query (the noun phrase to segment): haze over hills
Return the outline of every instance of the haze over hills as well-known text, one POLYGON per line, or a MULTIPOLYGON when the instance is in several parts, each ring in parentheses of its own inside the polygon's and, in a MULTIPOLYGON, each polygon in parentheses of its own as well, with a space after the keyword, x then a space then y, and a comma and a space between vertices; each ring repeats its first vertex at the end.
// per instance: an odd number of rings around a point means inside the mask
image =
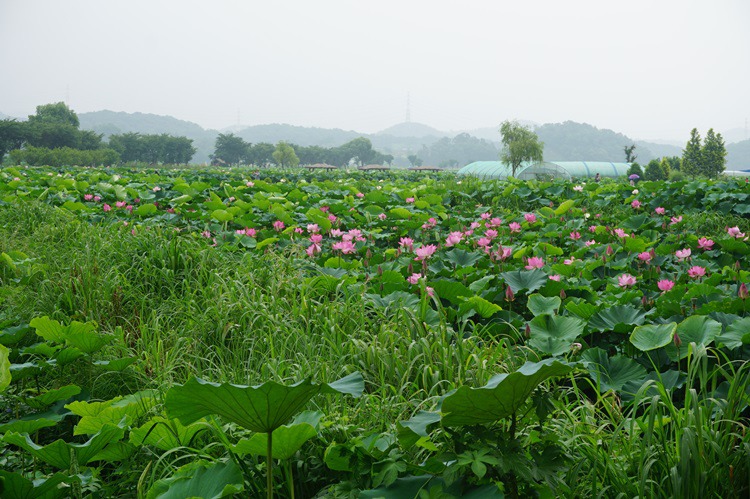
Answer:
MULTIPOLYGON (((366 134, 348 130, 298 126, 286 124, 271 124, 248 126, 237 125, 221 130, 205 129, 197 124, 172 117, 145 113, 105 111, 78 114, 81 128, 103 134, 106 139, 109 135, 131 132, 146 134, 167 134, 191 138, 197 150, 192 162, 209 163, 218 133, 233 133, 249 143, 265 142, 274 144, 282 140, 302 146, 337 147, 357 137, 369 137, 375 149, 395 157, 394 164, 404 166, 408 164, 406 156, 416 154, 427 164, 439 166, 461 166, 472 161, 497 159, 500 148, 499 126, 478 128, 461 132, 444 132, 422 123, 410 122, 399 123, 373 134, 366 134)), ((681 156, 684 145, 666 142, 634 140, 622 134, 583 123, 568 122, 539 125, 531 122, 521 122, 533 127, 545 145, 545 159, 552 160, 624 161, 624 145, 636 144, 637 161, 643 165, 653 158, 665 156, 681 156)), ((727 138, 727 169, 750 169, 750 140, 730 143, 729 137, 739 137, 745 130, 738 128, 729 131, 727 138)), ((14 119, 1 112, 0 119, 14 119)))

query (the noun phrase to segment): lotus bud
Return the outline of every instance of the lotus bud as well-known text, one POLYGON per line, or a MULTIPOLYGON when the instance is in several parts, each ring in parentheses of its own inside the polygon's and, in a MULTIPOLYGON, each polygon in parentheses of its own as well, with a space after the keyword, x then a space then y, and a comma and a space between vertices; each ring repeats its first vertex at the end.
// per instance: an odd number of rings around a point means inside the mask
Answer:
POLYGON ((680 347, 682 344, 682 342, 679 336, 679 334, 675 333, 673 339, 674 344, 676 348, 680 348, 680 347))
POLYGON ((648 305, 648 300, 646 296, 644 295, 641 300, 642 302, 642 306, 645 307, 648 305))
POLYGON ((574 354, 578 352, 582 349, 582 344, 580 343, 572 343, 570 349, 571 347, 571 352, 574 354))
POLYGON ((378 265, 377 270, 377 274, 380 276, 382 276, 383 272, 382 266, 378 265))
POLYGON ((741 262, 737 261, 735 263, 735 271, 738 271, 739 273, 740 267, 741 269, 740 263, 741 262))
POLYGON ((607 255, 611 255, 615 252, 614 251, 611 246, 612 245, 608 245, 606 251, 606 253, 607 255))
POLYGON ((565 300, 567 296, 563 288, 560 292, 560 296, 561 300, 565 300))
POLYGON ((657 274, 661 273, 661 271, 660 266, 656 266, 655 269, 655 270, 657 274))
POLYGON ((414 274, 413 266, 411 262, 410 262, 407 268, 407 273, 410 275, 414 274))
POLYGON ((750 295, 750 294, 747 287, 745 283, 743 281, 740 286, 738 292, 738 296, 743 300, 747 299, 750 295))
POLYGON ((525 327, 525 334, 526 338, 530 338, 531 332, 531 330, 529 324, 527 323, 525 327))
POLYGON ((505 292, 505 296, 507 301, 512 303, 515 299, 515 295, 511 287, 507 285, 505 292))
POLYGON ((369 247, 368 248, 366 252, 365 257, 365 258, 369 260, 372 256, 372 253, 369 247))

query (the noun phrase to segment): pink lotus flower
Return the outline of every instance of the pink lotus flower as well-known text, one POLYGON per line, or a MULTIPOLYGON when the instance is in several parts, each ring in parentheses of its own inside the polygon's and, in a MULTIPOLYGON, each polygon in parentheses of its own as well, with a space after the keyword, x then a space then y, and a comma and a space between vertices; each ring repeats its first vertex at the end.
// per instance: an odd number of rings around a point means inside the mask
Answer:
POLYGON ((322 242, 323 237, 322 234, 313 234, 310 236, 310 240, 313 244, 320 245, 322 242))
POLYGON ((304 229, 301 227, 295 227, 294 232, 298 234, 302 234, 304 233, 304 229))
POLYGON ((706 237, 701 237, 698 241, 698 248, 704 250, 711 250, 714 244, 715 244, 713 240, 705 238, 706 237))
POLYGON ((315 254, 320 253, 322 249, 319 245, 315 244, 311 244, 306 250, 306 253, 309 257, 313 257, 315 254))
POLYGON ((527 261, 527 266, 526 264, 525 269, 530 270, 537 268, 541 268, 544 266, 544 262, 543 258, 537 257, 530 257, 527 261))
POLYGON ((512 256, 512 248, 510 247, 503 247, 501 245, 495 253, 495 257, 499 259, 504 261, 512 256))
POLYGON ((485 248, 491 245, 493 243, 492 242, 489 238, 483 237, 477 241, 477 245, 480 247, 485 248))
POLYGON ((206 230, 202 232, 201 231, 201 236, 205 238, 211 238, 211 232, 207 230, 206 230))
POLYGON ((282 222, 284 221, 277 220, 273 222, 273 227, 277 232, 281 232, 285 227, 285 224, 282 222))
POLYGON ((531 224, 535 223, 537 219, 535 215, 532 213, 526 213, 524 216, 525 220, 530 224, 531 224))
POLYGON ((378 216, 379 220, 383 221, 384 220, 388 217, 387 216, 385 213, 380 213, 378 216))
POLYGON ((319 226, 316 224, 308 224, 306 228, 309 233, 318 233, 320 230, 319 226))
POLYGON ((415 261, 423 261, 427 259, 433 255, 438 248, 434 245, 427 245, 416 249, 415 252, 416 256, 415 261))
POLYGON ((412 251, 414 242, 412 238, 406 237, 401 237, 399 241, 399 246, 409 251, 412 251))
POLYGON ((615 233, 618 237, 623 238, 629 237, 629 236, 623 229, 619 228, 614 230, 615 233))
POLYGON ((588 247, 589 247, 596 244, 596 241, 594 240, 589 240, 585 242, 585 246, 588 247))
POLYGON ((84 196, 84 200, 86 201, 90 201, 92 200, 94 196, 91 194, 85 194, 84 196))
POLYGON ((746 298, 750 297, 750 293, 746 284, 743 281, 740 286, 738 290, 738 297, 743 300, 748 299, 746 298))
POLYGON ((325 206, 320 206, 319 208, 322 212, 327 213, 329 210, 330 209, 329 206, 323 205, 325 206))
MULTIPOLYGON (((130 205, 128 205, 124 208, 130 213, 132 213, 134 206, 130 205)), ((168 213, 172 213, 173 214, 175 212, 174 209, 170 208, 166 210, 168 213)))
POLYGON ((550 280, 557 281, 555 282, 560 282, 561 278, 561 276, 559 275, 551 275, 549 276, 548 276, 550 280))
POLYGON ((580 232, 576 231, 574 231, 570 233, 569 237, 573 240, 578 240, 582 237, 581 236, 580 232))
POLYGON ((414 273, 409 277, 407 278, 407 282, 408 282, 413 285, 416 285, 422 277, 422 275, 418 273, 414 273))
POLYGON ((691 250, 688 248, 684 248, 686 249, 679 250, 675 252, 675 254, 679 261, 683 261, 691 256, 691 250))
POLYGON ((328 215, 328 219, 331 223, 335 223, 337 219, 337 218, 334 214, 330 214, 328 215))
POLYGON ((636 283, 636 278, 629 274, 623 274, 618 277, 618 285, 622 288, 628 288, 634 286, 636 283))
POLYGON ((638 258, 642 261, 646 263, 650 262, 652 258, 652 254, 649 252, 642 252, 638 254, 638 258))
POLYGON ((571 256, 571 258, 567 259, 564 260, 564 264, 567 265, 572 265, 576 260, 574 256, 571 256))
POLYGON ((429 297, 434 297, 434 290, 432 287, 428 286, 426 286, 425 289, 426 293, 428 296, 429 297))
POLYGON ((511 222, 509 225, 510 231, 512 233, 516 233, 520 232, 521 227, 519 223, 515 222, 511 222))
POLYGON ((490 219, 491 215, 491 213, 489 212, 485 212, 480 215, 480 217, 482 220, 486 220, 490 219))
POLYGON ((665 208, 661 207, 657 207, 656 209, 655 207, 655 213, 659 215, 664 215, 666 211, 665 208))
POLYGON ((161 191, 161 188, 158 186, 154 186, 152 190, 153 192, 157 192, 161 191))
POLYGON ((632 208, 637 209, 639 209, 641 206, 641 202, 638 200, 636 199, 631 202, 631 204, 632 208))
POLYGON ((491 240, 496 238, 498 235, 498 231, 493 229, 489 229, 485 231, 485 237, 486 237, 491 240))
POLYGON ((589 230, 591 233, 595 233, 597 229, 597 226, 595 225, 591 225, 590 227, 589 225, 589 230))
POLYGON ((688 275, 692 278, 696 278, 705 276, 706 272, 706 268, 699 266, 692 266, 688 271, 688 275))
POLYGON ((124 201, 117 201, 115 204, 115 205, 117 208, 121 208, 125 207, 127 203, 124 201))
POLYGON ((332 245, 332 249, 336 251, 341 251, 342 254, 348 254, 353 253, 357 250, 354 245, 351 241, 340 241, 332 245))
POLYGON ((359 198, 363 198, 365 197, 364 193, 360 192, 359 192, 355 195, 359 198))
POLYGON ((97 195, 94 196, 94 201, 97 202, 101 201, 101 197, 97 195))
POLYGON ((112 209, 110 205, 105 203, 103 206, 103 210, 104 212, 108 212, 112 209))
POLYGON ((451 232, 446 239, 445 247, 451 247, 457 244, 462 240, 463 234, 462 232, 451 232))
POLYGON ((237 231, 235 231, 239 234, 243 234, 247 236, 255 238, 257 234, 257 233, 256 229, 246 227, 245 229, 241 229, 237 231))
POLYGON ((739 239, 745 237, 745 234, 741 232, 738 226, 737 226, 726 229, 729 236, 739 239))
POLYGON ((581 185, 577 185, 573 187, 573 190, 578 192, 582 192, 583 190, 583 186, 581 185))
POLYGON ((409 197, 405 199, 406 204, 407 203, 411 203, 410 204, 415 202, 415 198, 413 197, 409 197))
POLYGON ((502 225, 502 219, 498 218, 499 217, 494 217, 485 225, 488 227, 498 227, 502 225))
POLYGON ((682 222, 683 218, 682 216, 678 216, 676 217, 671 217, 670 221, 670 225, 674 225, 679 223, 682 222))
POLYGON ((250 181, 249 181, 245 183, 247 187, 252 187, 254 186, 254 182, 250 181))
POLYGON ((481 224, 477 222, 472 222, 470 225, 470 229, 472 230, 481 227, 481 224))
POLYGON ((663 280, 659 280, 657 283, 657 288, 663 292, 667 292, 671 290, 675 285, 674 281, 669 280, 665 279, 663 280))

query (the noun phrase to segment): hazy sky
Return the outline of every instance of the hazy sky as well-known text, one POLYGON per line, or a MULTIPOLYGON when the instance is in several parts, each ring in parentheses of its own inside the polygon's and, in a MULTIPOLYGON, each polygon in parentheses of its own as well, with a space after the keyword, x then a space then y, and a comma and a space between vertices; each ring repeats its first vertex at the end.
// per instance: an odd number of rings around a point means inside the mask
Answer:
POLYGON ((506 119, 524 119, 541 123, 574 120, 621 132, 635 138, 684 139, 691 128, 725 130, 744 127, 750 112, 750 0, 682 0, 412 1, 317 1, 0 0, 0 112, 21 118, 33 113, 36 105, 64 100, 78 113, 105 109, 170 115, 216 129, 237 124, 239 111, 241 124, 285 123, 373 132, 405 120, 407 92, 411 95, 411 119, 446 131, 495 125, 506 119))

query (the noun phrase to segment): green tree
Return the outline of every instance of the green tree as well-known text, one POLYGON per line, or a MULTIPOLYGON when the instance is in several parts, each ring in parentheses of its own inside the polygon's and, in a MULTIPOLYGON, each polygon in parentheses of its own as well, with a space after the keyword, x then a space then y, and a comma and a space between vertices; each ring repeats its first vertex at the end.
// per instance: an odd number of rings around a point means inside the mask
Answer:
POLYGON ((64 102, 50 104, 36 106, 36 114, 30 115, 28 120, 30 124, 37 124, 42 123, 60 125, 69 125, 77 129, 80 125, 79 120, 75 112, 70 109, 64 102))
POLYGON ((373 150, 371 141, 367 138, 362 137, 358 137, 341 146, 341 149, 344 150, 349 157, 346 162, 353 160, 360 166, 370 164, 373 160, 376 152, 373 150))
POLYGON ((500 131, 502 138, 503 148, 500 155, 500 160, 511 166, 511 173, 514 177, 518 169, 524 161, 529 161, 538 162, 543 161, 543 153, 544 145, 533 131, 515 121, 506 121, 501 124, 500 131))
POLYGON ((275 146, 269 143, 262 142, 252 145, 248 150, 248 163, 261 167, 267 166, 274 161, 273 154, 275 151, 275 146))
POLYGON ((625 154, 626 157, 625 162, 628 163, 632 163, 636 161, 637 155, 634 154, 634 149, 635 151, 637 145, 633 144, 631 145, 627 145, 623 147, 625 154))
POLYGON ((694 128, 683 152, 681 167, 682 172, 688 175, 700 175, 702 166, 702 150, 700 134, 696 128, 694 128))
POLYGON ((211 158, 214 159, 219 159, 226 163, 231 165, 244 163, 247 160, 250 144, 246 142, 240 137, 238 137, 231 133, 226 134, 219 134, 215 142, 215 150, 211 158))
POLYGON ((413 168, 414 167, 422 166, 422 160, 416 155, 412 154, 412 155, 407 156, 407 158, 413 168))
POLYGON ((645 169, 644 176, 645 180, 666 180, 667 176, 666 172, 662 167, 661 161, 657 159, 652 159, 647 165, 645 169))
POLYGON ((635 174, 639 176, 639 178, 643 178, 644 177, 644 173, 641 167, 637 162, 633 162, 629 168, 627 172, 628 177, 629 176, 635 174))
POLYGON ((286 168, 287 167, 295 167, 299 165, 299 159, 295 152, 293 147, 283 141, 278 143, 275 150, 272 155, 274 161, 278 166, 286 168))
POLYGON ((722 135, 720 133, 716 134, 711 127, 706 134, 701 152, 702 165, 701 166, 701 173, 711 178, 713 178, 721 174, 725 169, 727 153, 722 135))
POLYGON ((21 148, 27 139, 28 131, 25 123, 20 122, 13 120, 0 120, 0 163, 2 163, 3 158, 9 151, 21 148))

